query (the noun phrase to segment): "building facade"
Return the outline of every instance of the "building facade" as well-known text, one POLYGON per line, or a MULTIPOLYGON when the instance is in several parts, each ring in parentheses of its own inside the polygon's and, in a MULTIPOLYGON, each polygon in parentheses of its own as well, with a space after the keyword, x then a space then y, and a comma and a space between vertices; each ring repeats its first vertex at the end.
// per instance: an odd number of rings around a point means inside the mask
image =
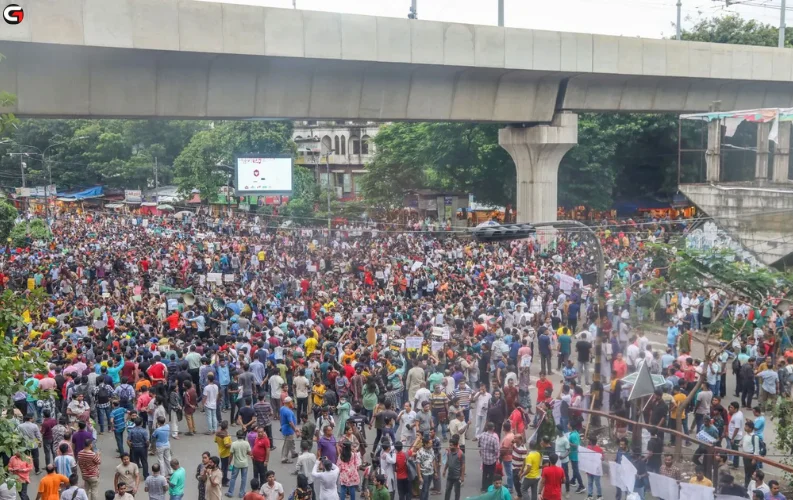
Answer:
POLYGON ((375 122, 358 122, 338 120, 336 121, 299 121, 294 123, 293 138, 299 149, 296 163, 312 170, 319 184, 324 187, 330 184, 339 199, 352 200, 361 196, 358 182, 365 171, 365 165, 372 159, 374 152, 374 138, 378 132, 380 124, 375 122))

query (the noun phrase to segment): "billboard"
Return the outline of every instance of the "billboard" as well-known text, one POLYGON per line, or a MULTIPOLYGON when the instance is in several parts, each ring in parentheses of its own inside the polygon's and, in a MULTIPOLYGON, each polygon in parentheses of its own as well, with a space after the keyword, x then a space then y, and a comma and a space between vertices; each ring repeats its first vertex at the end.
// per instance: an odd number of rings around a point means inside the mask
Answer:
POLYGON ((236 194, 240 196, 263 194, 273 195, 282 194, 290 195, 292 191, 292 184, 293 158, 289 156, 273 156, 267 157, 256 155, 244 155, 236 158, 236 194))

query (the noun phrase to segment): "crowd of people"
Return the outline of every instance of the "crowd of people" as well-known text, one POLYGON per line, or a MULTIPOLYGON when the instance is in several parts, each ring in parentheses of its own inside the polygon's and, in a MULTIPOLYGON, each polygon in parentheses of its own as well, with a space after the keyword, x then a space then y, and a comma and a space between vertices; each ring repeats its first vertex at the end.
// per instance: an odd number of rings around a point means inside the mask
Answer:
MULTIPOLYGON (((595 439, 582 432, 587 398, 596 395, 592 406, 635 421, 638 416, 626 401, 630 385, 621 380, 644 366, 667 379, 643 410, 645 422, 672 429, 678 412, 684 416, 684 430, 701 438, 703 433, 760 456, 764 413, 778 395, 791 392, 793 360, 777 355, 773 332, 788 316, 769 312, 750 335, 736 335, 715 361, 703 362, 691 356, 694 335, 722 314, 748 318, 749 310, 742 304, 723 309, 724 293, 714 289, 670 292, 650 307, 638 299, 654 268, 642 245, 648 240, 667 237, 662 224, 598 230, 607 259, 606 288, 616 290, 597 308, 593 247, 580 233, 560 234, 551 246, 532 240, 482 244, 462 237, 370 228, 357 232, 262 228, 255 219, 141 218, 91 212, 63 217, 52 224, 53 240, 3 252, 0 283, 15 291, 46 289, 48 300, 42 310, 27 313, 26 326, 6 334, 23 349, 51 352, 47 370, 23 375, 24 388, 14 396, 14 418, 28 448, 7 459, 8 470, 20 481, 20 498, 27 500, 30 475, 45 472, 38 490, 41 500, 129 499, 144 489, 152 499, 182 500, 188 475, 170 448, 175 439, 198 439, 217 450, 204 453, 194 475, 201 500, 236 496, 249 500, 331 500, 364 495, 375 500, 421 498, 436 494, 457 500, 467 475, 465 453, 479 453, 482 491, 503 499, 561 500, 563 486, 601 498, 600 478, 589 474, 586 487, 576 460, 580 446, 603 454, 595 439), (100 492, 98 440, 112 433, 119 461, 111 491, 100 492), (752 406, 755 386, 759 390, 754 422, 739 420, 740 404, 721 405, 728 365, 733 369, 744 406, 752 406), (650 343, 637 322, 649 318, 668 324, 665 353, 650 343), (277 461, 293 465, 296 479, 277 478, 268 465, 277 461), (682 404, 704 370, 708 381, 688 407, 682 404), (593 359, 600 365, 599 382, 593 376, 593 359), (596 337, 604 340, 596 361, 596 337), (689 429, 687 414, 696 415, 689 429)), ((643 458, 631 457, 638 470, 662 471, 663 433, 654 432, 643 458)), ((762 471, 750 459, 744 484, 762 484, 762 471)), ((629 434, 627 422, 610 421, 619 440, 629 434)), ((0 485, 0 499, 15 498, 15 493, 0 485)))

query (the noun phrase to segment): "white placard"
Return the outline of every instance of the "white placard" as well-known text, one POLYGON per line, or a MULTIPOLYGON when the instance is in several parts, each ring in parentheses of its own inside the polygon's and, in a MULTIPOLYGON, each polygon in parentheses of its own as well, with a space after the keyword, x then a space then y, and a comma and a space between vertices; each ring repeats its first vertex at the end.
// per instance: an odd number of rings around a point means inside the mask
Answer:
POLYGON ((142 222, 142 227, 148 227, 149 223, 148 219, 143 219, 142 222))
POLYGON ((88 327, 86 326, 80 326, 75 328, 75 331, 78 335, 82 337, 87 335, 88 333, 88 327))
POLYGON ((649 481, 652 494, 656 497, 665 500, 678 500, 679 496, 679 489, 678 482, 672 478, 651 472, 649 472, 649 481))
POLYGON ((208 273, 206 278, 207 282, 212 283, 221 284, 222 282, 222 273, 208 273))
POLYGON ((714 500, 714 489, 711 487, 701 485, 686 483, 680 483, 680 493, 679 500, 714 500))
POLYGON ((168 310, 174 310, 178 308, 178 299, 168 299, 167 302, 167 306, 168 310))
POLYGON ((450 329, 448 325, 443 326, 443 331, 441 337, 444 340, 450 340, 451 336, 450 329))
POLYGON ((620 465, 613 461, 608 461, 609 469, 609 481, 612 486, 616 488, 623 489, 623 485, 621 480, 620 471, 620 465))
POLYGON ((411 267, 411 272, 414 272, 420 268, 423 264, 422 262, 418 261, 414 261, 414 262, 411 267))
POLYGON ((224 274, 223 277, 223 281, 227 283, 232 282, 234 282, 235 278, 235 275, 233 274, 224 274))
POLYGON ((307 271, 310 272, 317 272, 317 266, 315 265, 310 265, 308 266, 307 267, 307 271))
MULTIPOLYGON (((596 476, 602 476, 603 472, 602 467, 602 455, 595 451, 584 448, 579 448, 579 469, 583 472, 596 476)), ((665 497, 664 500, 668 500, 665 497)))
POLYGON ((623 457, 623 459, 619 465, 619 475, 623 485, 622 489, 629 492, 633 492, 637 473, 637 470, 627 457, 623 457))
POLYGON ((406 349, 420 349, 425 338, 417 336, 413 336, 411 337, 406 337, 405 341, 405 345, 406 349))
POLYGON ((437 353, 443 350, 445 343, 442 341, 432 341, 431 348, 433 353, 437 353))

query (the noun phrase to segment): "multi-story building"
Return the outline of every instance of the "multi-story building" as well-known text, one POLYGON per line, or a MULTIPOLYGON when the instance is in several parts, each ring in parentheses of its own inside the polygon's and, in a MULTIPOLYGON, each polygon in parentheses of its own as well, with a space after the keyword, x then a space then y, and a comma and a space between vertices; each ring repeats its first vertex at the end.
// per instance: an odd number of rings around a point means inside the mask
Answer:
POLYGON ((374 145, 373 138, 377 135, 380 124, 375 122, 338 121, 299 121, 294 123, 293 138, 299 149, 296 163, 314 171, 318 183, 322 186, 330 185, 335 191, 338 198, 345 200, 351 200, 360 196, 360 189, 356 182, 365 172, 365 165, 371 160, 374 153, 374 145))

